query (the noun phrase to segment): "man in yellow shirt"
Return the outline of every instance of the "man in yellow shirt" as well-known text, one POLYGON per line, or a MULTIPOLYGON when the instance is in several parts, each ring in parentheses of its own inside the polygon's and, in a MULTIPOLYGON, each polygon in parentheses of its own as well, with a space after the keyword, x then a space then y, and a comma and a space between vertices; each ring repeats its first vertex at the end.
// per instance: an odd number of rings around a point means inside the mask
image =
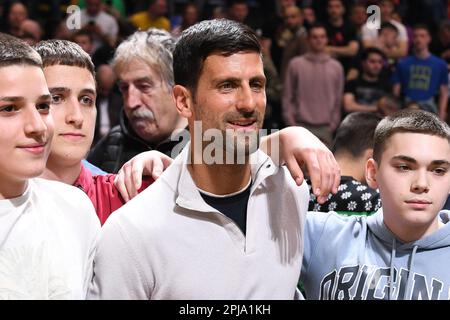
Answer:
POLYGON ((132 25, 141 30, 146 30, 152 27, 166 30, 170 32, 171 28, 169 19, 164 16, 167 12, 167 0, 151 0, 147 11, 142 11, 135 14, 130 17, 130 21, 132 25))

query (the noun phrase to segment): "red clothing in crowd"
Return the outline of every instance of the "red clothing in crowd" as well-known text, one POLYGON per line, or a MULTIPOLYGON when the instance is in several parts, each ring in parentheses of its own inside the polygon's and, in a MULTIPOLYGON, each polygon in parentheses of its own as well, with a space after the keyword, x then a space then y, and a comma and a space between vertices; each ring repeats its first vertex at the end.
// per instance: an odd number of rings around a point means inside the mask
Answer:
MULTIPOLYGON (((81 173, 73 185, 83 190, 88 195, 94 206, 98 217, 102 226, 112 212, 116 210, 126 203, 114 185, 114 179, 116 175, 114 174, 101 175, 93 176, 89 170, 82 165, 81 173)), ((150 185, 154 180, 150 177, 143 177, 142 185, 138 192, 140 192, 150 185)))

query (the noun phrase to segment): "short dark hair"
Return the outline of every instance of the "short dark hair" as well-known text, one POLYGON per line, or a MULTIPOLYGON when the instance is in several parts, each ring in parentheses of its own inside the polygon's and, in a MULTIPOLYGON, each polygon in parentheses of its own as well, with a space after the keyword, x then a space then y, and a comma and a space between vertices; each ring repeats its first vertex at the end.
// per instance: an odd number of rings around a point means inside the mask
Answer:
POLYGON ((373 149, 374 141, 374 135, 375 129, 382 118, 382 117, 374 113, 364 112, 353 112, 346 116, 337 129, 332 148, 333 154, 338 155, 341 153, 348 153, 355 158, 361 157, 367 149, 373 149))
POLYGON ((195 94, 198 80, 202 71, 204 60, 213 53, 219 53, 225 56, 231 55, 243 51, 251 51, 261 54, 261 47, 256 34, 246 25, 233 21, 225 19, 214 19, 200 22, 183 31, 175 47, 173 55, 173 67, 175 83, 187 87, 195 94))
POLYGON ((46 67, 56 65, 74 66, 87 69, 92 74, 95 80, 95 68, 90 56, 76 43, 66 40, 58 40, 55 39, 51 40, 40 41, 34 47, 41 57, 43 62, 43 66, 46 67))
POLYGON ((84 36, 88 37, 91 42, 93 42, 93 36, 92 32, 89 31, 85 29, 81 29, 77 31, 70 36, 70 41, 75 42, 75 39, 80 36, 84 36))
POLYGON ((361 60, 364 61, 368 59, 371 54, 377 54, 381 56, 385 61, 386 57, 386 56, 383 51, 378 48, 374 47, 369 47, 365 49, 364 49, 361 54, 361 60))
POLYGON ((427 31, 428 34, 431 35, 431 32, 429 27, 425 24, 419 23, 420 24, 415 24, 413 27, 413 32, 420 29, 420 30, 424 30, 427 31))
POLYGON ((380 32, 385 29, 390 29, 394 31, 398 34, 399 32, 398 28, 393 24, 390 22, 386 22, 388 21, 384 22, 383 22, 380 27, 380 32))
POLYGON ((409 110, 405 109, 383 119, 378 125, 375 131, 374 138, 374 147, 373 158, 380 164, 382 154, 386 148, 389 138, 396 133, 418 133, 437 136, 446 139, 450 144, 450 128, 445 122, 441 121, 437 115, 423 110, 409 110))
POLYGON ((42 68, 42 61, 37 52, 28 44, 22 40, 7 34, 0 33, 0 67, 4 67, 14 65, 25 65, 36 66, 42 68))
POLYGON ((313 29, 324 29, 328 37, 328 31, 326 25, 322 23, 318 22, 317 22, 310 25, 307 30, 308 37, 309 37, 313 29))

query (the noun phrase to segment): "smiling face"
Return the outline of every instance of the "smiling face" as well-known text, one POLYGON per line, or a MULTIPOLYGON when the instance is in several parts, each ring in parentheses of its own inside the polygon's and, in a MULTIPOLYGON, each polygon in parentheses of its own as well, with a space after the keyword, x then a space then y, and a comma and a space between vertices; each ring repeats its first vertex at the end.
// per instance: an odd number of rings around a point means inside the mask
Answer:
POLYGON ((92 75, 87 69, 75 66, 57 65, 44 67, 44 72, 52 98, 52 115, 54 120, 55 132, 51 152, 49 159, 49 165, 56 164, 59 166, 72 166, 80 163, 90 149, 93 139, 95 127, 96 115, 96 109, 95 104, 96 94, 95 81, 92 75))
MULTIPOLYGON (((193 120, 201 120, 203 132, 209 129, 216 129, 220 130, 225 141, 232 141, 234 150, 245 148, 246 152, 257 150, 257 140, 242 138, 246 136, 257 137, 258 131, 262 126, 266 104, 265 85, 266 80, 264 75, 262 61, 260 55, 254 52, 241 52, 227 56, 216 54, 211 54, 205 59, 200 77, 197 85, 195 97, 192 102, 193 106, 193 116, 190 120, 190 128, 193 129, 193 120)), ((225 151, 232 150, 229 145, 225 151)))
POLYGON ((379 165, 372 159, 367 162, 367 179, 371 187, 380 189, 383 208, 384 221, 387 227, 403 241, 413 241, 431 233, 438 228, 437 214, 442 208, 450 190, 450 146, 447 139, 436 136, 419 133, 395 133, 387 140, 379 165))
POLYGON ((0 136, 0 198, 2 199, 20 195, 26 184, 26 180, 40 175, 44 170, 48 155, 50 151, 50 145, 53 132, 53 123, 50 114, 50 97, 42 69, 32 66, 15 66, 0 67, 0 126, 3 130, 0 136))

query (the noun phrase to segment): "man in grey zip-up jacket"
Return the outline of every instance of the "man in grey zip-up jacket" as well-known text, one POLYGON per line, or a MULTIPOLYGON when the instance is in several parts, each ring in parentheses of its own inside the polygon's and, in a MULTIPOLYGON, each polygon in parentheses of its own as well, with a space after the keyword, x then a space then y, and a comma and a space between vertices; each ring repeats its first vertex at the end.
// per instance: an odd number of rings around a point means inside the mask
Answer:
POLYGON ((379 188, 383 207, 372 217, 345 217, 332 213, 308 213, 305 234, 305 249, 301 277, 307 299, 450 299, 450 274, 447 269, 450 264, 450 211, 441 210, 450 191, 450 128, 433 114, 422 111, 404 111, 380 121, 375 132, 374 143, 374 158, 368 160, 366 174, 369 185, 374 188, 379 188))

